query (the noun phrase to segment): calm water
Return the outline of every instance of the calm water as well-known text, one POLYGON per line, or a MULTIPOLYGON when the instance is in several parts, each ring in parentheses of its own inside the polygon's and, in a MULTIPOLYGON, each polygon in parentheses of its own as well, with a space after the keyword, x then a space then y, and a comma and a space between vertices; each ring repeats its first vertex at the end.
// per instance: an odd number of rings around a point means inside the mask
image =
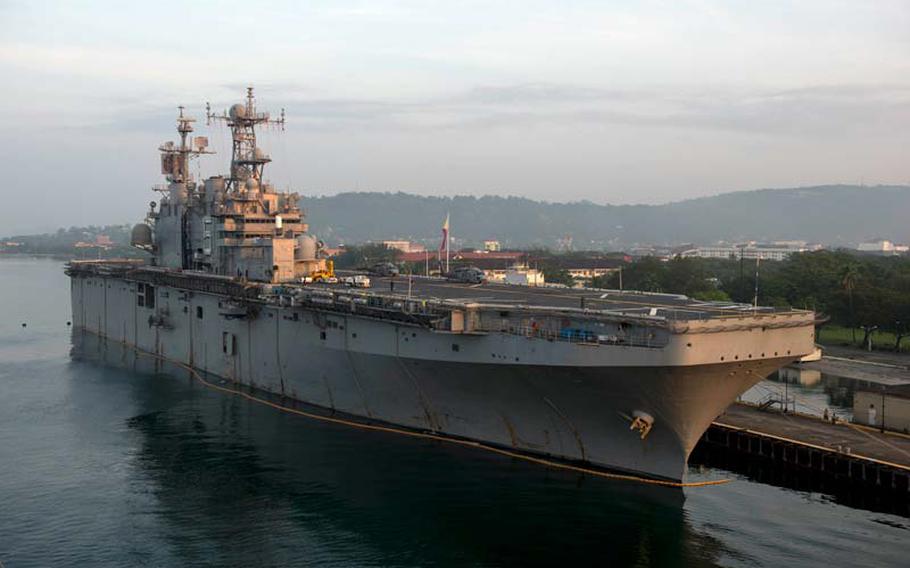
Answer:
POLYGON ((412 440, 315 423, 204 389, 178 371, 154 371, 129 355, 70 334, 68 284, 59 261, 0 258, 0 561, 5 567, 56 566, 324 565, 329 566, 530 565, 553 564, 671 566, 905 566, 910 549, 910 520, 841 506, 824 496, 771 487, 722 471, 693 472, 694 477, 733 477, 734 483, 683 492, 571 475, 443 444, 412 440))
POLYGON ((813 370, 793 366, 782 369, 767 379, 760 382, 742 395, 742 399, 747 402, 760 403, 770 395, 781 401, 788 400, 789 408, 801 413, 819 416, 823 416, 825 409, 846 420, 851 420, 853 415, 853 397, 856 390, 862 387, 868 388, 876 386, 869 382, 826 374, 813 370))

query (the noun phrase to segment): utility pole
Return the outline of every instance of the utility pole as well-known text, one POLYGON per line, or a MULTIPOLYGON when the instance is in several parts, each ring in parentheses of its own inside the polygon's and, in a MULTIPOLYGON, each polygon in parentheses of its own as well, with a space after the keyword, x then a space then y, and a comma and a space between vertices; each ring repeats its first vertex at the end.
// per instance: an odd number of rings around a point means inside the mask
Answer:
POLYGON ((784 380, 785 385, 784 408, 784 413, 787 413, 789 405, 789 381, 785 375, 784 380))
POLYGON ((886 388, 883 384, 881 387, 881 415, 880 432, 884 434, 885 428, 885 394, 886 388))
POLYGON ((757 308, 758 304, 759 292, 759 274, 760 254, 757 254, 756 258, 755 273, 755 285, 754 296, 753 307, 757 308))
POLYGON ((743 301, 745 297, 744 268, 744 253, 745 245, 740 245, 740 284, 739 289, 740 295, 740 301, 743 301))

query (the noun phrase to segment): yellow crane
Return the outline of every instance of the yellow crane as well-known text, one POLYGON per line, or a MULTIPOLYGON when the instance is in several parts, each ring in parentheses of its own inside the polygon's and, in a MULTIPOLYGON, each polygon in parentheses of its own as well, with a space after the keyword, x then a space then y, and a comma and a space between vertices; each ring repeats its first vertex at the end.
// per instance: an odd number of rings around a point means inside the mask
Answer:
POLYGON ((331 279, 335 279, 334 264, 333 260, 329 259, 330 260, 326 260, 325 268, 323 270, 319 270, 313 273, 311 276, 313 282, 329 281, 331 279))

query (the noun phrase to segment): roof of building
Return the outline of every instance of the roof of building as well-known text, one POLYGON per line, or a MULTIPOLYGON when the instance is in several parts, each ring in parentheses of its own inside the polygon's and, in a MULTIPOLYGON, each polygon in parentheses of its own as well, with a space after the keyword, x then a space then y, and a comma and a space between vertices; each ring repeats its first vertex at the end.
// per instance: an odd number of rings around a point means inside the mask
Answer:
MULTIPOLYGON (((612 269, 617 268, 631 261, 630 257, 623 255, 624 256, 596 257, 580 258, 576 256, 554 256, 541 259, 541 263, 559 269, 593 269, 597 268, 604 269, 612 269)), ((534 262, 533 258, 530 262, 534 262)))
POLYGON ((877 394, 881 394, 890 397, 906 399, 910 399, 910 384, 903 384, 899 385, 887 385, 862 387, 857 389, 858 392, 867 392, 877 394))
MULTIPOLYGON (((473 251, 468 252, 454 251, 450 253, 450 261, 471 261, 484 260, 489 261, 494 260, 501 261, 509 261, 513 262, 526 256, 526 253, 521 251, 483 251, 479 252, 473 251)), ((403 253, 398 256, 399 260, 407 262, 422 262, 429 256, 431 260, 437 259, 438 251, 420 251, 422 252, 403 253)))

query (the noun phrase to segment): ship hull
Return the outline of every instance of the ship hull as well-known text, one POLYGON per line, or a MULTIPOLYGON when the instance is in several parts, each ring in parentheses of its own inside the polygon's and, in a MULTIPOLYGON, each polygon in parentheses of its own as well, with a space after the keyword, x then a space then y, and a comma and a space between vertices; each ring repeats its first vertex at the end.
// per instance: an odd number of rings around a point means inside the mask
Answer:
MULTIPOLYGON (((688 455, 708 425, 736 396, 793 358, 789 357, 686 366, 631 364, 628 349, 604 360, 603 347, 588 347, 523 337, 488 335, 467 337, 349 315, 341 316, 299 307, 269 307, 254 316, 242 317, 226 306, 228 296, 159 286, 154 310, 136 304, 136 283, 118 278, 72 278, 73 319, 76 327, 155 355, 269 393, 371 421, 377 421, 609 469, 676 481, 684 480, 688 455), (629 426, 636 410, 653 416, 653 426, 645 437, 629 426), (541 357, 559 364, 539 364, 541 357)), ((642 350, 643 361, 652 354, 642 350)))

